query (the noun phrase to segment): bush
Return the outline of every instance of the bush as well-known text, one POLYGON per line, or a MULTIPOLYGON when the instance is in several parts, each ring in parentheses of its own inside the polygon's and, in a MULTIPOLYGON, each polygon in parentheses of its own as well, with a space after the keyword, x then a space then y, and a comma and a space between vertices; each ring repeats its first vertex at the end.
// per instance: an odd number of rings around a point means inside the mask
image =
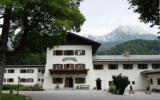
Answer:
POLYGON ((115 94, 117 94, 117 90, 115 85, 110 85, 109 88, 109 92, 115 94))
MULTIPOLYGON (((36 86, 29 86, 19 85, 19 90, 22 91, 43 91, 43 90, 42 86, 34 85, 36 86)), ((3 86, 3 90, 17 90, 18 89, 18 85, 14 85, 6 84, 4 85, 3 86)))
POLYGON ((117 91, 118 94, 123 95, 126 88, 129 84, 129 80, 127 76, 122 76, 122 74, 118 74, 120 75, 114 76, 112 77, 113 81, 113 83, 116 87, 117 91))

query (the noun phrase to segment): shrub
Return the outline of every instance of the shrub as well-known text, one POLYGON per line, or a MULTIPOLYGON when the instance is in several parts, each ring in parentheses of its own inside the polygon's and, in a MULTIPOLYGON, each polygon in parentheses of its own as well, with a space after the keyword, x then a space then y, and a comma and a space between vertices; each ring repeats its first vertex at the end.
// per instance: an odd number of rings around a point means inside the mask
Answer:
POLYGON ((122 76, 122 74, 120 74, 116 76, 112 76, 113 82, 113 83, 116 87, 117 91, 118 94, 123 95, 126 88, 129 84, 129 80, 127 76, 122 76))
POLYGON ((117 94, 117 90, 115 85, 110 85, 109 88, 109 92, 115 94, 117 94))
MULTIPOLYGON (((43 91, 43 90, 42 86, 34 85, 36 86, 29 86, 19 85, 19 90, 22 91, 43 91)), ((17 90, 18 89, 18 85, 14 85, 6 84, 4 85, 3 86, 3 90, 17 90)))

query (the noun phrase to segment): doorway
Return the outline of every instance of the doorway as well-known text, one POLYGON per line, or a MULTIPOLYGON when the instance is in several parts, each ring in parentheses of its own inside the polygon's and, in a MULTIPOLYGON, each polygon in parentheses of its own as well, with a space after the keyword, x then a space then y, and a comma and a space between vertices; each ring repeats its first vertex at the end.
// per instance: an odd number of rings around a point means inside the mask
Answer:
POLYGON ((97 90, 101 90, 101 79, 99 77, 96 81, 96 86, 97 90))
POLYGON ((67 78, 65 80, 65 87, 69 88, 73 88, 73 78, 71 77, 67 78))

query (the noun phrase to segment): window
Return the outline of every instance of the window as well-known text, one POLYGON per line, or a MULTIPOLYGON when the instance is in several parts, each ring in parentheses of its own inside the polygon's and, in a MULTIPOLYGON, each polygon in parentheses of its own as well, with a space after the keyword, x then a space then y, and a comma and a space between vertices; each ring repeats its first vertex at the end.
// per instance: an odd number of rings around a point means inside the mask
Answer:
POLYGON ((86 80, 84 79, 86 78, 75 78, 75 83, 80 84, 84 84, 86 80))
POLYGON ((64 64, 64 69, 74 69, 74 64, 64 64))
POLYGON ((14 73, 14 69, 10 69, 9 68, 8 73, 14 73))
POLYGON ((63 69, 63 64, 53 64, 53 69, 63 69))
POLYGON ((157 81, 157 85, 160 85, 160 78, 158 78, 157 81))
POLYGON ((27 68, 26 73, 34 73, 34 70, 32 69, 28 69, 27 68))
POLYGON ((85 69, 85 64, 76 64, 75 67, 75 69, 85 69))
MULTIPOLYGON (((43 75, 45 72, 45 70, 42 70, 43 75)), ((63 66, 63 65, 62 64, 62 66, 63 66)))
POLYGON ((5 79, 4 77, 3 82, 6 82, 6 78, 5 79))
POLYGON ((133 69, 133 64, 123 64, 123 69, 128 69, 126 70, 133 69))
POLYGON ((95 64, 93 65, 94 69, 95 70, 103 70, 103 65, 101 64, 95 64))
POLYGON ((34 73, 34 70, 32 69, 22 69, 21 68, 20 73, 34 73))
POLYGON ((152 64, 152 69, 160 69, 160 64, 152 64))
POLYGON ((113 85, 113 81, 109 81, 109 86, 113 85))
POLYGON ((34 79, 32 78, 28 78, 27 81, 29 83, 33 83, 34 79))
POLYGON ((26 70, 25 69, 21 69, 20 72, 21 73, 26 73, 26 70))
POLYGON ((43 84, 44 80, 44 79, 41 80, 43 84))
POLYGON ((148 65, 146 64, 138 64, 138 69, 148 69, 148 65))
POLYGON ((118 69, 118 64, 109 64, 108 67, 108 69, 113 69, 111 70, 115 69, 118 69))
POLYGON ((20 82, 26 82, 28 81, 24 78, 22 78, 21 77, 20 82))
POLYGON ((85 50, 76 50, 75 53, 75 55, 85 55, 85 50))
POLYGON ((8 77, 7 82, 14 82, 14 79, 13 78, 9 78, 8 77))
POLYGON ((63 50, 54 50, 53 53, 53 55, 58 55, 56 56, 63 55, 63 50))
POLYGON ((64 55, 74 55, 74 50, 64 50, 64 55))
POLYGON ((38 80, 39 81, 41 81, 40 77, 38 80))
POLYGON ((132 85, 135 85, 135 81, 132 81, 132 85))
POLYGON ((53 83, 56 84, 62 84, 63 82, 63 78, 53 78, 53 83))
POLYGON ((150 84, 153 84, 153 79, 150 79, 150 84))

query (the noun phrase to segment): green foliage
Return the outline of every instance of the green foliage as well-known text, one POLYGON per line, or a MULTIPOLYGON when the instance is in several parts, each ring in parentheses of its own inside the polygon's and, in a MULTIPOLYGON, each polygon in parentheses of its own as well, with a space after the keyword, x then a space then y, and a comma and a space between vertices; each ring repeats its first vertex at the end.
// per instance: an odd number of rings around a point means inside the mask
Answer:
POLYGON ((126 88, 129 84, 129 80, 127 76, 122 76, 122 74, 120 74, 116 76, 112 76, 113 82, 113 83, 115 86, 118 94, 123 95, 126 88))
POLYGON ((20 53, 16 54, 12 53, 14 54, 8 54, 7 57, 6 64, 10 64, 17 65, 21 64, 22 65, 44 65, 46 62, 46 53, 20 53))
POLYGON ((110 93, 117 94, 117 90, 115 85, 110 85, 109 88, 109 90, 108 90, 110 93))
MULTIPOLYGON (((6 84, 4 85, 3 86, 3 90, 17 90, 18 89, 18 85, 14 85, 6 84)), ((19 90, 24 91, 31 91, 32 89, 32 87, 30 86, 19 85, 19 90)))
POLYGON ((123 51, 127 51, 131 54, 136 55, 153 55, 160 54, 160 48, 159 44, 160 46, 160 41, 158 40, 133 40, 117 45, 109 50, 104 51, 100 51, 96 53, 99 55, 121 55, 121 54, 125 52, 123 51))
POLYGON ((2 100, 32 100, 30 99, 32 98, 21 95, 17 95, 13 94, 14 95, 6 94, 2 94, 2 100), (26 99, 27 98, 29 99, 26 99))
MULTIPOLYGON (((22 91, 43 91, 43 88, 42 87, 37 85, 33 86, 29 86, 19 85, 19 90, 22 91)), ((18 89, 18 85, 14 85, 6 84, 4 85, 3 86, 3 90, 17 90, 18 89)))
POLYGON ((133 11, 140 14, 140 15, 139 19, 145 23, 152 23, 152 25, 150 26, 157 25, 159 26, 160 25, 159 20, 159 0, 128 0, 130 4, 130 8, 132 8, 135 10, 133 11))

